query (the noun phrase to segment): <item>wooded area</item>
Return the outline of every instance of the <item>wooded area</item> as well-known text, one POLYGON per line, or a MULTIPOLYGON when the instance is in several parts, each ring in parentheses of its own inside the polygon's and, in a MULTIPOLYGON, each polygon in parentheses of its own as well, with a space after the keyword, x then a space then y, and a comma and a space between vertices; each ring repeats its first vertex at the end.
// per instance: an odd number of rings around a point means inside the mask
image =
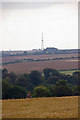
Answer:
POLYGON ((13 99, 22 98, 26 98, 26 97, 29 91, 30 92, 31 92, 32 97, 54 97, 69 96, 73 96, 77 95, 76 96, 80 95, 80 79, 79 81, 80 72, 78 71, 75 72, 71 75, 67 75, 59 72, 58 70, 49 68, 45 68, 42 73, 38 71, 34 70, 30 72, 32 73, 28 73, 16 75, 15 73, 11 72, 9 73, 7 69, 3 69, 2 72, 2 98, 5 99, 10 99, 15 98, 13 99))

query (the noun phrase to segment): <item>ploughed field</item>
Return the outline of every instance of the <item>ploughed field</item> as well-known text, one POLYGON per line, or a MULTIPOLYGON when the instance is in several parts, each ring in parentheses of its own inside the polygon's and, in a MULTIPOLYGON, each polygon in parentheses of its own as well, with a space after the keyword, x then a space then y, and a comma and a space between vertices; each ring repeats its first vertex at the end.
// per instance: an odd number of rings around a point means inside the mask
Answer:
POLYGON ((17 74, 28 73, 33 70, 37 70, 41 72, 44 68, 50 68, 60 70, 76 69, 78 69, 78 61, 76 60, 51 60, 47 61, 35 61, 31 62, 33 61, 28 62, 16 63, 4 65, 1 67, 6 68, 10 73, 12 71, 16 73, 17 74))
POLYGON ((37 70, 41 72, 43 72, 41 71, 45 68, 50 68, 60 70, 67 70, 74 69, 78 69, 78 58, 77 60, 78 54, 54 54, 52 55, 35 55, 19 56, 15 56, 3 57, 2 60, 3 63, 9 62, 13 62, 17 60, 18 60, 18 62, 7 64, 3 64, 2 67, 5 68, 10 72, 12 71, 16 73, 17 74, 28 73, 32 71, 33 70, 37 70), (27 61, 27 59, 32 59, 35 61, 27 61), (20 61, 21 59, 21 63, 20 61))
POLYGON ((40 98, 18 99, 14 99, 2 100, 2 117, 5 118, 78 118, 78 100, 79 100, 78 96, 74 96, 70 97, 52 97, 40 98))

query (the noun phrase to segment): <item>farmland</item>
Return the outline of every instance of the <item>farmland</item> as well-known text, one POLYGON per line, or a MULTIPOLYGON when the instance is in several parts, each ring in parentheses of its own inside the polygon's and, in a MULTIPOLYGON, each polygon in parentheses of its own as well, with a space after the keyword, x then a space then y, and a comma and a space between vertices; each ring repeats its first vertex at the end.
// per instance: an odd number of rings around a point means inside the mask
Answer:
POLYGON ((59 58, 63 58, 67 57, 68 58, 72 57, 73 58, 78 57, 78 54, 51 54, 47 55, 34 55, 20 56, 11 56, 3 57, 2 60, 3 63, 8 62, 12 62, 16 60, 20 60, 29 59, 41 59, 39 60, 44 59, 50 59, 59 58))
POLYGON ((43 61, 29 62, 17 63, 13 64, 3 65, 3 69, 4 68, 8 69, 9 72, 12 71, 18 74, 27 73, 28 73, 33 70, 37 70, 41 72, 44 68, 51 68, 59 70, 72 69, 78 69, 78 62, 77 61, 73 61, 61 60, 53 60, 55 61, 51 60, 49 61, 43 61))
MULTIPOLYGON (((66 97, 56 97, 54 96, 33 98, 29 99, 24 99, 24 97, 21 97, 19 100, 17 96, 17 99, 11 99, 16 97, 14 97, 2 100, 2 117, 5 118, 78 118, 78 107, 79 109, 78 103, 79 97, 74 94, 73 95, 75 96, 67 96, 66 94, 66 97)), ((13 56, 3 57, 2 63, 3 62, 2 68, 6 68, 10 73, 12 71, 18 74, 30 73, 32 70, 36 70, 42 72, 44 68, 50 68, 60 70, 60 72, 67 74, 69 74, 67 73, 73 74, 71 73, 78 69, 78 55, 76 54, 55 54, 51 55, 37 55, 17 56, 13 56)), ((13 91, 15 87, 14 86, 10 88, 10 92, 8 89, 8 93, 11 92, 11 88, 13 91)), ((53 93, 56 90, 52 91, 51 91, 53 95, 53 93)), ((28 87, 29 85, 31 83, 28 83, 28 86, 25 87, 28 87)), ((25 76, 26 78, 30 76, 25 76)), ((9 72, 8 74, 10 74, 9 72)), ((27 85, 26 83, 25 85, 27 85)), ((65 85, 64 87, 66 87, 65 85)), ((31 92, 33 93, 33 91, 31 92)), ((12 93, 11 95, 13 95, 12 93)), ((33 96, 33 94, 31 95, 33 96)), ((22 83, 21 84, 22 86, 22 83)), ((40 87, 40 84, 39 85, 40 87)), ((35 89, 35 86, 34 87, 35 89)))
POLYGON ((3 100, 2 103, 2 114, 3 118, 78 118, 78 98, 77 96, 74 96, 70 97, 51 97, 37 98, 25 99, 21 99, 3 100))
POLYGON ((78 58, 77 60, 78 54, 55 54, 51 55, 51 54, 49 55, 34 55, 20 56, 16 56, 12 57, 14 56, 3 57, 2 62, 5 63, 2 67, 8 69, 9 72, 13 71, 14 72, 17 74, 28 73, 32 71, 33 70, 37 70, 41 72, 43 72, 41 71, 45 68, 50 68, 60 70, 67 70, 74 69, 78 69, 78 58))
MULTIPOLYGON (((74 72, 78 70, 63 70, 61 71, 60 72, 60 73, 72 75, 73 71, 74 72)), ((80 71, 79 69, 78 71, 80 71)))

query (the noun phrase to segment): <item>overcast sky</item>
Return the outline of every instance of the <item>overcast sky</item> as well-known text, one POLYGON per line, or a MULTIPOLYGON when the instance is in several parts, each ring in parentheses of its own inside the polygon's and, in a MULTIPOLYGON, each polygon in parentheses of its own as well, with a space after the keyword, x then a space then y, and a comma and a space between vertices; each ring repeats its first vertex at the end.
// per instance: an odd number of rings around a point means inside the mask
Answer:
POLYGON ((10 3, 11 2, 5 3, 5 1, 2 5, 2 48, 0 48, 0 49, 5 50, 10 50, 8 49, 15 50, 26 50, 37 49, 41 48, 41 44, 42 34, 43 31, 44 48, 49 47, 55 47, 59 49, 73 49, 78 48, 78 5, 76 2, 72 3, 35 3, 22 3, 18 2, 10 3))

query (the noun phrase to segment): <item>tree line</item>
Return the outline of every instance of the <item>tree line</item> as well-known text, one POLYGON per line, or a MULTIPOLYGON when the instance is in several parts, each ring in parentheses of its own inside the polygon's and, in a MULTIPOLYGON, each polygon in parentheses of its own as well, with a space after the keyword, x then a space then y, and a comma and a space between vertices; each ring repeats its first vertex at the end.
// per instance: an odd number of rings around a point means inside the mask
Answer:
POLYGON ((70 96, 75 96, 75 95, 79 96, 80 94, 80 79, 79 81, 80 72, 78 71, 74 72, 72 75, 68 75, 61 73, 57 70, 56 69, 46 68, 41 72, 40 72, 36 70, 31 71, 30 73, 20 74, 18 75, 13 72, 11 72, 9 73, 7 69, 4 68, 2 71, 2 99, 10 99, 15 98, 13 99, 22 98, 26 98, 26 97, 29 91, 30 92, 31 92, 32 97, 53 97, 70 96))

